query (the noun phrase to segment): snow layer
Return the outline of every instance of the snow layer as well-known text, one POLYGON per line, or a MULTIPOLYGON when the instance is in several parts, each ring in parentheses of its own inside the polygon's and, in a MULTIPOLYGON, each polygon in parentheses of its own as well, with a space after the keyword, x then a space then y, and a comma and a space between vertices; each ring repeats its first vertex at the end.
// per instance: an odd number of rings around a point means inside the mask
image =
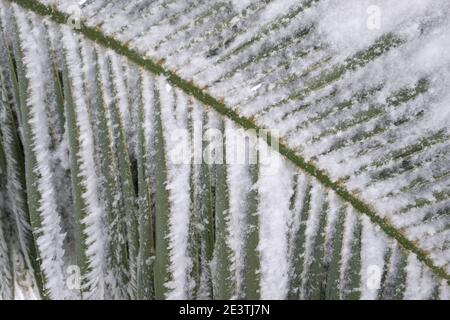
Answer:
MULTIPOLYGON (((448 271, 450 267, 448 220, 449 196, 449 108, 450 58, 446 53, 450 40, 448 32, 450 4, 443 0, 389 1, 385 0, 255 1, 236 2, 206 1, 157 1, 143 4, 138 1, 111 2, 96 0, 79 5, 81 19, 89 26, 96 27, 134 49, 201 87, 239 113, 252 119, 261 127, 278 132, 286 144, 371 206, 421 248, 430 253, 434 263, 448 271)), ((261 297, 284 299, 288 292, 290 260, 289 253, 289 228, 298 229, 298 221, 290 203, 295 178, 292 170, 283 158, 268 152, 261 156, 260 178, 258 184, 259 195, 261 275, 261 297)), ((168 285, 174 297, 185 297, 189 281, 186 274, 189 264, 185 242, 189 213, 187 209, 189 169, 174 165, 168 171, 171 206, 179 209, 171 213, 170 226, 172 279, 168 285)), ((382 263, 387 243, 370 221, 360 218, 352 208, 347 208, 340 266, 343 286, 352 254, 353 230, 362 223, 361 288, 362 298, 376 298, 378 278, 372 276, 382 263)), ((166 130, 185 125, 187 98, 159 78, 164 106, 163 113, 166 130)), ((410 254, 407 264, 407 288, 405 296, 411 298, 430 297, 434 282, 427 269, 410 254)), ((306 227, 305 257, 307 267, 318 225, 318 219, 323 197, 333 199, 335 195, 318 187, 314 181, 312 205, 306 227)), ((231 193, 231 226, 239 226, 242 194, 231 193)), ((240 228, 232 229, 230 243, 234 252, 236 273, 240 268, 240 228)), ((245 188, 249 181, 236 182, 241 169, 232 166, 228 175, 234 191, 245 188)), ((333 224, 338 214, 334 208, 328 212, 326 239, 333 238, 333 224)), ((42 0, 69 13, 75 1, 42 0)), ((126 62, 113 58, 113 70, 117 76, 121 73, 119 65, 126 62)), ((126 124, 131 122, 123 100, 120 105, 126 124)), ((439 290, 444 297, 448 291, 445 287, 439 290)))

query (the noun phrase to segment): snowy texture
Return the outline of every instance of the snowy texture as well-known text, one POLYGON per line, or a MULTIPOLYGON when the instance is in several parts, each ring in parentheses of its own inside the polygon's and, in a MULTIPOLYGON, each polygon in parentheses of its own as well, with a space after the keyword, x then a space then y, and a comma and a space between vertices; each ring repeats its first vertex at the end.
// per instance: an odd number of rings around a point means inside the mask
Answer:
POLYGON ((163 134, 165 138, 166 155, 167 163, 167 183, 166 188, 169 192, 170 209, 169 224, 169 233, 168 235, 170 255, 170 264, 169 268, 171 275, 169 282, 166 285, 169 290, 166 297, 169 299, 186 299, 190 285, 189 283, 190 279, 189 272, 192 267, 188 255, 188 244, 190 215, 190 187, 189 183, 191 158, 188 137, 184 134, 187 130, 187 114, 188 102, 185 95, 172 87, 162 77, 158 79, 158 87, 160 95, 161 111, 161 118, 163 125, 163 134), (182 159, 178 159, 181 155, 182 159))
POLYGON ((49 57, 39 52, 46 44, 41 26, 35 24, 30 25, 22 11, 18 10, 16 14, 20 34, 22 38, 22 48, 24 59, 25 71, 28 84, 26 107, 30 109, 27 117, 31 128, 32 151, 36 160, 37 166, 33 169, 37 177, 37 190, 40 198, 38 211, 40 216, 39 229, 35 231, 44 275, 47 280, 46 288, 51 298, 64 299, 69 297, 65 284, 64 263, 64 250, 63 243, 65 235, 62 233, 61 220, 57 210, 57 203, 55 187, 53 180, 53 171, 51 167, 50 138, 48 131, 49 127, 46 105, 51 105, 56 102, 51 100, 47 85, 51 84, 49 71, 50 62, 44 58, 49 57), (35 60, 38 56, 41 60, 35 60))
POLYGON ((259 212, 261 221, 259 250, 261 255, 261 297, 264 299, 285 299, 287 296, 288 282, 288 259, 287 236, 288 226, 287 222, 290 214, 289 206, 289 202, 292 190, 293 173, 291 168, 285 163, 279 155, 268 149, 266 156, 270 159, 262 159, 267 165, 261 166, 258 184, 259 196, 259 212), (276 172, 273 171, 275 166, 276 172))
MULTIPOLYGON (((0 223, 0 276, 9 279, 5 260, 13 253, 15 266, 29 277, 28 285, 39 295, 54 298, 136 298, 143 289, 149 297, 176 299, 200 298, 347 299, 407 298, 412 299, 448 298, 450 265, 449 230, 450 187, 449 144, 450 101, 449 4, 446 0, 348 0, 149 1, 63 0, 39 0, 93 29, 73 31, 74 25, 55 23, 6 0, 0 0, 0 70, 2 82, 0 158, 1 208, 11 214, 0 223), (251 151, 239 147, 250 136, 239 129, 262 128, 281 138, 282 150, 274 150, 262 140, 250 139, 251 151), (81 288, 66 287, 66 267, 74 264, 81 267, 81 288), (148 219, 144 230, 134 220, 137 211, 148 219), (30 272, 38 256, 43 277, 30 272), (149 288, 138 288, 143 275, 149 288), (147 257, 140 268, 136 263, 137 257, 147 257), (24 192, 32 189, 37 199, 24 192), (253 158, 255 163, 242 163, 253 158)), ((11 294, 0 286, 3 297, 11 294)))
MULTIPOLYGON (((104 215, 102 206, 98 198, 99 181, 97 177, 94 153, 94 146, 93 135, 90 122, 90 112, 83 93, 85 89, 85 77, 88 70, 81 70, 75 67, 68 71, 71 82, 75 105, 75 113, 80 134, 79 141, 79 152, 78 156, 80 165, 80 175, 85 192, 82 195, 86 208, 87 213, 82 222, 85 226, 85 231, 89 272, 86 274, 87 298, 100 299, 104 297, 104 293, 105 253, 105 249, 103 225, 104 215)), ((77 66, 81 65, 81 58, 87 59, 86 47, 80 50, 79 41, 68 29, 62 29, 62 40, 65 51, 66 62, 68 66, 77 66)))
MULTIPOLYGON (((436 194, 448 193, 448 111, 449 97, 445 90, 449 83, 448 32, 449 1, 343 1, 332 0, 295 2, 277 0, 230 3, 216 1, 204 3, 172 2, 164 9, 158 1, 142 8, 137 2, 104 5, 103 1, 87 1, 81 8, 82 17, 87 25, 100 27, 103 31, 156 61, 163 61, 166 68, 177 71, 182 77, 208 89, 213 96, 223 99, 228 106, 246 116, 253 117, 259 126, 280 132, 289 146, 302 151, 301 155, 314 162, 335 180, 343 180, 349 189, 374 206, 378 213, 389 218, 395 226, 405 228, 409 239, 416 241, 433 256, 436 264, 448 269, 449 256, 441 257, 435 243, 442 238, 447 222, 438 226, 434 235, 422 236, 425 226, 412 228, 430 212, 438 210, 437 201, 445 208, 449 199, 436 200, 436 194), (407 145, 423 145, 408 152, 407 145)), ((44 1, 66 10, 72 1, 44 1)))

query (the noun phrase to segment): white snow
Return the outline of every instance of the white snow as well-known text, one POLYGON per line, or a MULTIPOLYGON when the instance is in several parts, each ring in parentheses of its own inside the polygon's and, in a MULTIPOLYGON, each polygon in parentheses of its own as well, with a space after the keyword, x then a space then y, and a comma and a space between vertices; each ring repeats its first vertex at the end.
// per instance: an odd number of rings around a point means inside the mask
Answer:
POLYGON ((270 157, 270 163, 279 168, 275 173, 270 166, 261 165, 260 170, 260 178, 258 182, 259 199, 260 231, 260 238, 259 249, 261 257, 261 299, 285 299, 287 295, 289 265, 287 241, 288 221, 290 214, 289 204, 292 191, 293 175, 293 170, 282 159, 278 154, 273 151, 269 151, 264 157, 270 157))
POLYGON ((62 231, 60 218, 58 210, 55 187, 53 180, 53 171, 51 167, 50 138, 46 105, 56 103, 51 100, 47 84, 51 83, 50 66, 48 59, 48 53, 41 51, 46 45, 42 29, 39 25, 39 21, 33 21, 31 26, 28 22, 27 18, 21 10, 15 10, 16 17, 18 24, 24 58, 25 71, 28 84, 27 99, 27 105, 30 109, 29 124, 31 129, 32 151, 36 159, 36 165, 34 169, 37 179, 37 190, 40 196, 38 209, 40 216, 40 229, 35 231, 38 236, 36 241, 39 249, 39 255, 42 260, 42 267, 50 297, 61 299, 70 298, 69 293, 65 284, 64 263, 64 256, 65 252, 63 244, 65 235, 62 231))
MULTIPOLYGON (((289 148, 317 166, 398 228, 421 249, 426 250, 435 264, 449 270, 448 227, 448 219, 434 214, 449 207, 449 197, 438 200, 436 195, 449 189, 449 157, 450 85, 449 26, 450 3, 445 0, 321 0, 306 9, 303 1, 274 0, 267 3, 252 1, 156 1, 145 4, 137 0, 113 2, 104 1, 40 0, 64 11, 73 10, 73 5, 80 5, 82 21, 119 40, 138 53, 189 80, 262 128, 277 132, 289 148), (359 52, 365 51, 386 35, 402 41, 382 51, 369 52, 370 60, 352 58, 359 52), (428 84, 424 90, 404 103, 391 97, 406 90, 410 93, 424 78, 428 84), (301 38, 291 36, 306 28, 309 32, 301 38), (419 207, 415 202, 427 199, 431 203, 419 207), (429 141, 439 131, 444 138, 429 141), (409 153, 409 148, 418 144, 420 148, 409 153), (371 91, 366 97, 360 98, 359 93, 371 91), (414 186, 417 180, 426 181, 414 186)), ((306 222, 305 265, 310 262, 324 197, 332 204, 327 211, 326 245, 329 249, 341 203, 336 195, 302 173, 294 173, 287 160, 270 151, 261 150, 260 178, 258 183, 260 216, 261 292, 263 298, 286 298, 288 284, 290 235, 299 228, 299 213, 303 205, 301 197, 308 182, 313 184, 313 199, 310 216, 306 222), (290 203, 295 178, 299 184, 292 213, 290 203)), ((170 265, 169 298, 186 298, 191 284, 188 274, 191 262, 187 252, 190 189, 189 182, 192 158, 190 142, 185 137, 189 107, 205 108, 160 77, 156 82, 161 95, 163 124, 167 156, 181 157, 187 163, 168 162, 168 187, 170 197, 170 265)), ((94 287, 102 283, 103 261, 103 208, 97 193, 100 187, 95 165, 93 133, 89 118, 90 110, 83 91, 92 99, 95 89, 83 86, 84 77, 92 79, 92 65, 87 53, 93 45, 72 35, 70 28, 62 26, 73 88, 80 131, 80 158, 88 215, 86 221, 91 271, 89 278, 94 287), (83 64, 77 54, 79 47, 83 56, 83 64)), ((48 154, 48 130, 37 123, 52 123, 44 111, 45 92, 43 83, 38 81, 31 86, 32 124, 39 156, 36 171, 42 174, 39 187, 44 195, 41 205, 49 233, 45 243, 54 238, 58 244, 49 255, 60 260, 62 236, 58 227, 56 192, 52 186, 51 169, 52 155, 48 154)), ((241 281, 244 198, 251 185, 247 167, 234 163, 227 168, 230 197, 229 245, 233 251, 233 267, 239 287, 241 281)), ((363 298, 375 299, 380 279, 372 276, 383 266, 387 243, 383 234, 368 219, 362 218, 361 291, 363 298)), ((111 58, 120 111, 128 138, 133 136, 132 107, 126 97, 127 84, 123 72, 128 61, 112 52, 99 49, 102 79, 108 89, 107 69, 103 57, 111 58)), ((408 259, 408 278, 406 298, 429 298, 435 284, 430 271, 411 254, 408 259)), ((149 149, 153 136, 153 77, 141 69, 143 82, 146 142, 149 149)), ((347 208, 341 266, 341 276, 347 271, 354 228, 360 218, 354 209, 347 208)), ((28 64, 30 79, 47 78, 45 57, 39 49, 30 47, 28 64)), ((15 8, 25 43, 33 43, 36 36, 43 49, 42 37, 37 30, 28 29, 25 20, 34 16, 15 8)), ((8 194, 14 193, 16 177, 9 177, 8 194)), ((210 127, 215 129, 219 115, 210 116, 210 127)), ((104 97, 107 106, 113 99, 107 91, 104 97)), ((441 296, 448 296, 448 288, 441 286, 441 296)), ((226 140, 228 150, 234 149, 234 142, 226 140)), ((5 8, 2 1, 2 17, 10 15, 5 8)), ((227 119, 226 130, 236 129, 227 119)), ((199 164, 199 154, 194 154, 195 163, 199 164)), ((227 151, 227 161, 235 156, 227 151)))
POLYGON ((78 156, 80 160, 80 174, 85 191, 82 195, 86 205, 86 216, 83 221, 85 228, 86 241, 89 271, 86 277, 86 283, 88 294, 87 298, 94 299, 101 299, 104 297, 105 265, 105 238, 103 221, 104 219, 104 209, 98 198, 99 190, 99 179, 96 172, 96 161, 94 158, 95 150, 90 119, 90 112, 84 94, 84 82, 89 70, 87 61, 89 57, 85 47, 80 45, 78 40, 68 28, 62 28, 62 39, 66 52, 67 66, 73 66, 68 72, 71 79, 73 98, 76 106, 75 111, 80 132, 80 148, 78 156), (80 46, 83 60, 83 65, 80 55, 80 46), (82 70, 77 66, 83 66, 82 70))
POLYGON ((170 209, 169 224, 169 233, 167 237, 169 241, 170 279, 166 286, 169 290, 165 297, 168 299, 186 299, 189 287, 188 273, 192 263, 189 257, 188 250, 189 225, 191 217, 190 206, 190 171, 191 155, 182 152, 191 150, 189 144, 189 140, 187 136, 183 134, 179 135, 175 132, 186 132, 187 128, 187 99, 185 94, 174 88, 162 77, 158 77, 158 83, 159 93, 161 104, 161 116, 166 153, 167 165, 167 183, 166 188, 169 192, 170 209), (187 162, 177 161, 176 157, 181 154, 187 162))

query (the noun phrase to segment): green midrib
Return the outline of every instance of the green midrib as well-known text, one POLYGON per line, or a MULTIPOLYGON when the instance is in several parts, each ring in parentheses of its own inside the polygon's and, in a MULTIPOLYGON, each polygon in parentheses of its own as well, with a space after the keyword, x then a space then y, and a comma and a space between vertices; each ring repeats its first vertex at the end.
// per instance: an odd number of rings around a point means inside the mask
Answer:
MULTIPOLYGON (((207 106, 211 107, 222 115, 227 117, 244 128, 256 130, 259 136, 272 146, 272 142, 277 140, 270 134, 265 134, 266 130, 262 129, 249 119, 241 116, 223 103, 197 86, 191 81, 183 79, 174 72, 167 69, 161 64, 151 59, 142 57, 141 54, 111 37, 104 34, 98 29, 86 26, 82 22, 80 28, 74 30, 96 43, 112 50, 118 54, 126 57, 134 63, 156 75, 163 75, 174 86, 193 96, 207 106)), ((450 285, 450 276, 443 268, 436 265, 424 250, 420 248, 398 230, 385 218, 380 217, 371 207, 354 195, 343 186, 337 182, 332 181, 330 177, 313 163, 308 161, 281 142, 277 143, 279 153, 288 159, 295 165, 315 178, 326 187, 332 189, 345 201, 349 203, 359 212, 369 217, 372 222, 380 227, 386 234, 395 239, 405 249, 415 254, 420 261, 426 265, 440 278, 446 279, 450 285)), ((8 0, 41 16, 47 17, 59 24, 65 24, 68 19, 69 15, 34 0, 8 0)))

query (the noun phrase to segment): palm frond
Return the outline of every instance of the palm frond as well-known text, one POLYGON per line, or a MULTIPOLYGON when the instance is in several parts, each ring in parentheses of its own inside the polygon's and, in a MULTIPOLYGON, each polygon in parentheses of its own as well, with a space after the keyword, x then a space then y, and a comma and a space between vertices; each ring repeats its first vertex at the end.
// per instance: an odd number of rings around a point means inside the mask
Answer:
POLYGON ((89 0, 79 7, 82 20, 79 26, 70 26, 72 1, 0 0, 0 75, 2 95, 0 102, 0 296, 12 299, 17 282, 26 283, 39 298, 64 299, 233 299, 449 299, 449 136, 446 85, 450 74, 445 35, 450 5, 443 0, 406 13, 392 4, 393 20, 380 30, 342 38, 338 34, 349 30, 337 15, 366 8, 352 0, 353 7, 334 0, 253 0, 240 4, 234 1, 184 1, 158 0, 153 2, 89 0), (76 282, 67 270, 74 265, 80 274, 76 282))

